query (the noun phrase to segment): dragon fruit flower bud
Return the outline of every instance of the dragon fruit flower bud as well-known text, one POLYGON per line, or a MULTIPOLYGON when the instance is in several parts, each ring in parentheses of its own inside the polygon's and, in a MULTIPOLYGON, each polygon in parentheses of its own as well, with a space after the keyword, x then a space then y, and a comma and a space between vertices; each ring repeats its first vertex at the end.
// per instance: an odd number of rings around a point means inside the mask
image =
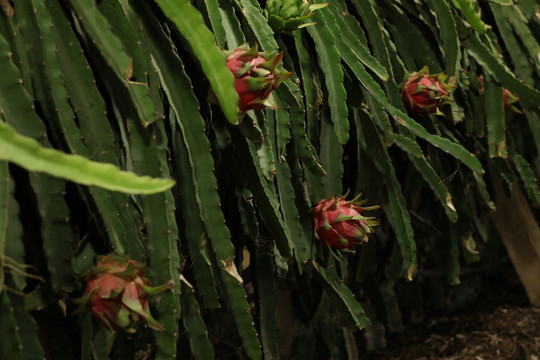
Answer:
POLYGON ((448 95, 457 87, 444 82, 447 77, 444 73, 436 74, 430 74, 427 66, 424 66, 420 71, 406 74, 404 80, 399 86, 400 91, 403 103, 407 108, 414 112, 426 114, 436 113, 438 115, 444 115, 439 109, 440 105, 455 101, 448 95))
POLYGON ((86 274, 86 287, 85 292, 81 298, 73 300, 79 306, 78 313, 89 309, 97 321, 106 330, 109 350, 112 346, 115 332, 120 329, 130 332, 136 331, 137 326, 141 322, 156 330, 164 330, 163 326, 151 315, 147 298, 164 291, 169 288, 167 284, 155 287, 151 286, 149 281, 145 276, 146 268, 145 264, 131 259, 126 255, 112 254, 98 257, 96 263, 86 274))
POLYGON ((310 210, 313 220, 316 236, 321 244, 325 244, 332 248, 342 249, 351 248, 368 240, 368 235, 374 232, 372 226, 379 225, 374 217, 365 217, 361 214, 365 211, 378 209, 380 206, 361 207, 367 200, 357 201, 360 195, 349 201, 345 200, 346 195, 335 197, 332 194, 329 198, 321 200, 314 208, 310 210))
MULTIPOLYGON (((291 77, 293 73, 276 70, 283 57, 283 51, 277 55, 272 52, 259 52, 256 44, 250 48, 248 44, 244 44, 234 50, 228 50, 224 51, 226 58, 226 64, 228 68, 234 76, 235 80, 235 88, 239 96, 239 101, 240 117, 244 115, 248 110, 257 110, 265 108, 277 109, 272 97, 272 91, 276 89, 281 83, 291 77)), ((217 102, 211 91, 210 93, 211 101, 217 102)))
POLYGON ((270 26, 274 32, 279 33, 291 34, 294 30, 317 24, 313 22, 305 23, 303 22, 315 15, 315 11, 323 8, 329 5, 329 3, 322 3, 316 4, 311 0, 268 0, 264 12, 270 26))
POLYGON ((522 115, 522 111, 517 108, 517 107, 513 105, 519 101, 519 98, 512 93, 507 89, 506 88, 502 88, 503 101, 504 109, 506 110, 510 109, 514 112, 522 115))

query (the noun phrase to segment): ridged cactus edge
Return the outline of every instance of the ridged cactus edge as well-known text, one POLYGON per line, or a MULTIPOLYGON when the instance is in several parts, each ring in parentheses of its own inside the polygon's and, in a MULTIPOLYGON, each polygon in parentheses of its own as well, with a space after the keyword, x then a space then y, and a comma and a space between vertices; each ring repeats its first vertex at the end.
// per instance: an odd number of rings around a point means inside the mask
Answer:
POLYGON ((492 226, 486 222, 499 203, 493 185, 522 190, 525 208, 537 206, 540 200, 537 176, 540 150, 540 74, 537 5, 533 0, 480 2, 469 0, 374 1, 250 0, 32 0, 0 2, 0 249, 0 334, 0 359, 69 358, 96 359, 250 358, 346 358, 369 345, 374 329, 404 328, 400 313, 408 303, 424 304, 422 297, 402 289, 410 285, 429 293, 431 284, 418 274, 435 273, 448 280, 437 285, 442 307, 449 302, 465 266, 491 257, 492 226))

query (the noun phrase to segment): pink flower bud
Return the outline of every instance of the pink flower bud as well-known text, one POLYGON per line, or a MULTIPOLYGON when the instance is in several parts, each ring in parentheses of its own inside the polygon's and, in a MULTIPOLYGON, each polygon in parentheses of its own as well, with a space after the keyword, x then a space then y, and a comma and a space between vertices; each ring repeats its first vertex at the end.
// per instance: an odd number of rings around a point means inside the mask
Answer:
POLYGON ((399 87, 403 103, 407 108, 414 112, 427 114, 436 113, 443 116, 443 113, 439 110, 439 106, 446 103, 453 102, 452 98, 448 96, 456 87, 452 85, 444 83, 446 77, 445 73, 430 75, 427 65, 419 71, 411 73, 406 75, 404 80, 399 87))
POLYGON ((344 200, 345 196, 339 196, 335 199, 333 195, 328 198, 320 201, 315 208, 310 211, 313 219, 316 236, 320 242, 334 248, 341 249, 349 248, 367 241, 369 234, 373 232, 372 226, 379 225, 374 217, 366 217, 362 216, 363 211, 377 209, 381 206, 362 207, 365 201, 356 201, 360 194, 354 199, 350 201, 344 200))
MULTIPOLYGON (((90 310, 98 322, 108 332, 110 339, 114 340, 114 332, 120 329, 130 332, 134 332, 141 321, 156 330, 164 330, 163 326, 153 318, 149 310, 148 297, 168 289, 168 284, 155 287, 150 287, 150 282, 145 276, 146 268, 145 264, 131 259, 126 255, 108 255, 98 257, 95 265, 86 273, 86 287, 84 295, 73 301, 80 305, 78 312, 90 310)), ((112 347, 112 342, 107 345, 112 347)))
MULTIPOLYGON (((273 53, 262 52, 258 52, 257 44, 250 48, 247 44, 245 44, 232 51, 225 51, 227 66, 235 78, 235 88, 239 96, 239 108, 242 116, 247 110, 257 110, 265 108, 277 108, 273 101, 271 93, 284 81, 291 77, 292 73, 284 71, 278 71, 277 67, 281 61, 283 56, 282 52, 274 56, 273 53)), ((211 94, 211 99, 216 102, 216 99, 211 94)))

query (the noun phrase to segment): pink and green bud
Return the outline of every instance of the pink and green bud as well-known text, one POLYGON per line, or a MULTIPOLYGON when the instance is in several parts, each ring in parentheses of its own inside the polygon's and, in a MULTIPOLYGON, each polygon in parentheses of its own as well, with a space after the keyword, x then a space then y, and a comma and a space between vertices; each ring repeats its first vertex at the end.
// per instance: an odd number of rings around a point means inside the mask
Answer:
POLYGON ((444 115, 439 109, 440 106, 454 101, 449 95, 452 91, 456 89, 456 86, 444 82, 447 77, 445 73, 435 74, 430 74, 427 65, 419 71, 406 74, 404 81, 400 84, 399 88, 404 106, 414 112, 426 114, 436 113, 438 115, 444 115))
POLYGON ((312 216, 316 236, 321 244, 334 248, 341 249, 350 248, 368 241, 368 235, 374 232, 372 227, 379 224, 374 217, 366 217, 361 214, 365 211, 374 210, 379 208, 380 206, 361 207, 367 200, 357 201, 360 195, 349 201, 345 200, 346 195, 335 197, 332 194, 329 198, 321 200, 310 212, 312 216))
POLYGON ((283 52, 276 55, 272 52, 258 52, 257 44, 250 48, 248 44, 244 44, 234 50, 224 51, 227 66, 235 78, 235 88, 239 96, 239 108, 242 115, 249 110, 257 110, 265 108, 269 108, 278 109, 273 101, 272 92, 284 81, 291 77, 293 73, 276 70, 283 57, 283 52))
POLYGON ((518 102, 519 98, 513 94, 508 90, 506 88, 502 88, 503 101, 503 105, 505 110, 511 109, 514 113, 522 114, 522 110, 521 112, 514 104, 518 102))
POLYGON ((268 0, 264 12, 270 26, 276 33, 281 33, 290 34, 295 30, 316 24, 315 22, 305 23, 305 21, 315 15, 315 11, 323 8, 329 5, 329 3, 321 3, 317 4, 310 0, 268 0))
POLYGON ((161 286, 152 287, 148 279, 144 277, 146 270, 145 264, 131 259, 126 255, 117 255, 98 256, 96 263, 86 274, 86 287, 84 295, 73 301, 79 305, 78 313, 87 310, 91 311, 97 321, 106 330, 109 350, 112 346, 115 332, 119 329, 129 332, 134 332, 141 321, 155 330, 164 330, 163 326, 151 315, 148 301, 148 297, 164 291, 170 287, 166 284, 161 286))

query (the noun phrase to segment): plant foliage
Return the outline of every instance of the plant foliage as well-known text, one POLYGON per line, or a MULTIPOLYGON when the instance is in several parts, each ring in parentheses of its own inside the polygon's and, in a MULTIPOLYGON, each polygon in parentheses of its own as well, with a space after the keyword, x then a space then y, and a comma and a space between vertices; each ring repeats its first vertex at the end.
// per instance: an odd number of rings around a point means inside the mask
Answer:
POLYGON ((495 208, 487 173, 508 185, 519 181, 532 205, 538 205, 540 197, 536 176, 540 149, 540 24, 537 1, 437 0, 337 0, 309 15, 310 27, 275 34, 264 16, 265 3, 252 0, 39 0, 1 1, 0 17, 0 161, 0 334, 0 358, 19 359, 61 358, 106 359, 193 357, 199 359, 231 356, 235 358, 354 358, 358 343, 352 332, 383 321, 395 330, 401 327, 393 284, 401 279, 412 281, 421 266, 444 272, 449 284, 459 283, 462 262, 479 260, 476 243, 487 239, 483 217, 495 208), (165 331, 139 327, 135 333, 119 333, 110 355, 106 352, 105 335, 89 314, 75 315, 72 300, 81 295, 85 285, 80 274, 92 266, 94 257, 111 253, 129 254, 133 259, 148 263, 148 276, 153 284, 169 284, 170 290, 154 297, 150 309, 165 331), (349 191, 382 208, 371 213, 381 222, 371 239, 350 255, 318 246, 308 210, 322 199, 349 191), (238 118, 238 96, 221 50, 232 50, 245 43, 285 55, 279 69, 295 73, 273 92, 278 110, 255 110, 238 118), (441 106, 445 116, 414 114, 404 108, 398 87, 405 75, 426 67, 433 73, 444 72, 456 87, 453 103, 441 106), (518 97, 517 112, 504 109, 502 87, 518 97), (211 87, 219 105, 207 101, 211 87))

